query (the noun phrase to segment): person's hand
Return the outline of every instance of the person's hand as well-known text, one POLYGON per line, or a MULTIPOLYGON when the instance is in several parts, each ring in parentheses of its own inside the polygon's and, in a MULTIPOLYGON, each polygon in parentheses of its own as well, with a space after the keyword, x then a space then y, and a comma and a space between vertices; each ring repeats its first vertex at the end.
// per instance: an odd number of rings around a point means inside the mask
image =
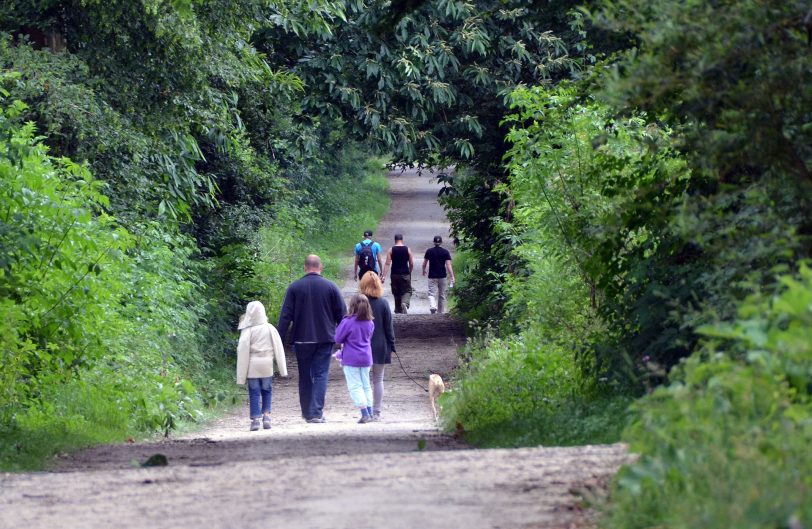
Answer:
POLYGON ((422 273, 422 275, 426 276, 427 274, 426 270, 423 270, 422 273))

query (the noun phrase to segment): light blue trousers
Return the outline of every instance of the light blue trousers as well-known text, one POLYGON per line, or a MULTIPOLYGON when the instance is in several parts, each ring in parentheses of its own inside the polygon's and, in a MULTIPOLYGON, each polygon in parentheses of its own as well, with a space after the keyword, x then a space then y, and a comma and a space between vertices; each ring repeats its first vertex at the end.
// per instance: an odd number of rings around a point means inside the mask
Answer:
POLYGON ((370 367, 358 367, 344 366, 343 369, 347 383, 348 390, 355 406, 361 408, 371 407, 373 402, 373 397, 369 379, 370 367))

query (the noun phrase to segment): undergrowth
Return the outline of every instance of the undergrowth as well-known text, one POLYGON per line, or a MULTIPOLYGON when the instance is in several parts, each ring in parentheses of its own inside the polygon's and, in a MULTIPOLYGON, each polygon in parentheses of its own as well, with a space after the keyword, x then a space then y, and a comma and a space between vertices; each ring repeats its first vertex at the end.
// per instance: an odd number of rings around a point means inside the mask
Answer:
POLYGON ((812 522, 812 458, 810 452, 812 436, 812 271, 804 267, 797 276, 784 276, 782 293, 773 297, 757 295, 741 305, 738 318, 732 323, 706 326, 701 331, 705 338, 702 348, 675 370, 668 385, 661 387, 634 405, 634 420, 623 436, 640 459, 621 471, 614 484, 604 527, 628 529, 657 527, 684 528, 708 527, 749 529, 809 527, 812 522))

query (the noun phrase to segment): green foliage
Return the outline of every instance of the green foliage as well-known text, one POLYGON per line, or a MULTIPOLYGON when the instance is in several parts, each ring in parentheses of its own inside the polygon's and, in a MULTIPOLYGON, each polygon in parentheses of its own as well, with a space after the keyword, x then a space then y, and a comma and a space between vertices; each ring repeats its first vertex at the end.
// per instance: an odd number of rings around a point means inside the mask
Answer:
POLYGON ((277 39, 257 41, 257 46, 271 57, 301 57, 295 70, 312 90, 304 100, 307 113, 330 117, 340 116, 349 131, 372 140, 382 149, 393 154, 395 162, 437 167, 457 166, 457 173, 443 176, 448 192, 445 203, 457 246, 469 252, 471 270, 458 309, 466 311, 489 305, 492 316, 499 317, 504 299, 501 282, 514 269, 505 240, 495 236, 495 222, 509 214, 495 187, 507 177, 501 164, 506 148, 501 121, 507 109, 509 94, 515 87, 567 77, 591 58, 584 40, 586 19, 572 9, 580 2, 567 1, 547 3, 542 8, 519 1, 476 1, 436 0, 405 5, 356 2, 348 6, 346 23, 337 25, 332 38, 317 42, 290 39, 285 46, 277 39))
POLYGON ((2 180, 0 238, 4 250, 0 272, 0 320, 3 350, 0 378, 3 388, 0 398, 1 437, 6 448, 0 455, 0 465, 13 468, 41 464, 42 458, 55 450, 118 438, 131 431, 168 431, 177 421, 195 417, 199 406, 197 389, 180 375, 179 365, 190 375, 202 368, 191 366, 201 361, 195 331, 200 314, 192 303, 201 286, 177 265, 184 261, 184 238, 172 241, 152 227, 136 237, 103 211, 109 202, 87 170, 65 158, 52 158, 34 134, 34 125, 18 122, 26 106, 18 101, 5 105, 0 116, 0 176, 2 180))
MULTIPOLYGON (((151 0, 140 2, 46 2, 10 1, 0 6, 0 68, 13 73, 13 82, 3 84, 12 103, 3 131, 9 131, 8 166, 26 162, 2 176, 19 180, 4 197, 5 227, 2 231, 4 270, 0 295, 4 351, 9 353, 2 371, 2 438, 18 448, 2 453, 3 466, 36 464, 50 449, 176 428, 183 420, 199 420, 202 406, 233 403, 234 322, 248 301, 282 289, 282 276, 273 267, 300 254, 305 247, 331 248, 321 237, 345 243, 352 185, 367 185, 369 150, 346 139, 336 119, 302 116, 304 85, 285 62, 273 66, 250 42, 267 32, 316 39, 330 38, 333 25, 345 20, 343 3, 326 0, 307 4, 258 0, 200 2, 151 0), (104 414, 80 411, 103 394, 117 411, 97 438, 84 432, 104 414), (260 234, 284 225, 296 247, 263 248, 260 234), (27 190, 39 187, 46 198, 27 209, 27 190), (9 128, 12 120, 32 122, 24 128, 9 128), (33 140, 35 128, 46 136, 33 140), (46 419, 58 413, 65 421, 46 419)), ((384 192, 379 169, 355 221, 373 225, 387 203, 374 195, 384 192)))
POLYGON ((26 106, 16 101, 3 109, 0 115, 0 175, 3 185, 0 195, 0 240, 4 249, 0 271, 0 297, 3 301, 4 351, 9 360, 2 365, 4 395, 0 408, 4 411, 15 404, 37 394, 40 375, 70 377, 75 368, 96 361, 103 356, 105 339, 113 333, 111 313, 122 295, 126 263, 123 253, 132 243, 128 233, 115 225, 113 219, 103 214, 100 208, 108 201, 86 169, 66 159, 54 159, 46 156, 46 150, 34 137, 34 125, 21 125, 15 122, 26 106), (17 383, 18 379, 30 376, 32 381, 25 385, 17 383), (100 332, 89 334, 85 329, 97 325, 100 332))
POLYGON ((333 37, 318 43, 318 52, 314 53, 312 43, 296 43, 303 58, 298 70, 308 84, 325 92, 309 96, 305 102, 313 111, 332 115, 340 111, 354 131, 371 137, 399 161, 437 164, 441 160, 471 161, 477 158, 498 159, 502 133, 497 125, 505 108, 505 96, 519 83, 550 76, 573 66, 562 37, 549 31, 551 26, 564 25, 557 17, 565 18, 566 5, 557 6, 542 15, 521 2, 495 2, 488 0, 467 3, 451 0, 437 0, 423 3, 393 22, 388 10, 374 3, 356 2, 349 5, 347 23, 336 25, 333 37))
POLYGON ((812 68, 810 62, 808 4, 803 0, 772 0, 768 1, 732 0, 712 3, 622 0, 605 3, 605 8, 595 15, 596 22, 613 30, 631 33, 639 42, 639 48, 620 61, 608 82, 606 95, 619 108, 646 108, 673 121, 684 122, 682 133, 698 168, 712 178, 726 182, 739 183, 767 178, 786 179, 785 186, 802 185, 808 193, 812 180, 812 130, 809 126, 809 110, 812 106, 812 96, 806 89, 812 82, 812 68))
POLYGON ((812 512, 808 499, 812 483, 812 461, 808 455, 812 437, 812 271, 803 267, 797 276, 783 276, 781 293, 775 296, 759 294, 742 304, 735 321, 705 327, 700 331, 707 337, 700 353, 691 357, 671 376, 671 383, 635 404, 635 419, 625 435, 640 459, 622 471, 616 481, 606 526, 627 528, 661 526, 676 527, 800 527, 812 523, 812 512))
POLYGON ((596 395, 586 389, 592 384, 580 372, 574 350, 551 343, 535 326, 512 338, 502 339, 490 338, 469 343, 466 347, 468 362, 459 374, 454 388, 443 397, 443 420, 448 428, 462 427, 467 441, 483 446, 571 445, 589 443, 609 443, 617 441, 624 426, 629 398, 606 394, 596 395))

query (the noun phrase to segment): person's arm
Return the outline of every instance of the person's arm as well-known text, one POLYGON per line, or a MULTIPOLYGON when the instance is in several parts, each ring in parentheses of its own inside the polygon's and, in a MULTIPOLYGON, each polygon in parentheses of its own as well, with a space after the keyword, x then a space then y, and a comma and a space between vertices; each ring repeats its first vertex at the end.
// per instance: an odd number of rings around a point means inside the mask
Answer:
POLYGON ((354 260, 354 270, 353 275, 356 281, 358 281, 358 277, 359 257, 357 251, 354 260))
POLYGON ((386 263, 383 267, 383 274, 381 277, 381 284, 384 280, 389 273, 389 267, 392 266, 392 248, 389 248, 389 250, 386 254, 386 263))
POLYGON ((391 310, 387 302, 384 307, 384 318, 384 331, 387 343, 390 351, 395 351, 395 340, 393 326, 393 321, 391 310))
POLYGON ((429 263, 428 256, 428 251, 424 256, 422 267, 422 274, 425 276, 427 274, 426 270, 429 263))
POLYGON ((408 255, 409 271, 410 275, 412 274, 414 266, 414 262, 413 255, 411 249, 408 249, 408 255))
POLYGON ((236 382, 241 385, 246 383, 249 364, 250 346, 251 328, 246 328, 241 331, 240 338, 238 344, 237 351, 236 382))
POLYGON ((338 325, 335 332, 335 343, 343 345, 349 333, 349 326, 347 323, 350 319, 343 319, 338 325))
POLYGON ((291 288, 289 287, 286 292, 284 300, 280 311, 280 315, 277 327, 281 340, 283 344, 290 325, 293 319, 295 308, 294 295, 291 288))
POLYGON ((446 269, 450 279, 451 283, 455 283, 455 278, 453 269, 452 262, 449 258, 445 263, 446 265, 446 269))
POLYGON ((384 275, 383 269, 384 271, 384 264, 382 255, 383 251, 381 246, 377 243, 374 243, 379 245, 379 250, 377 254, 378 268, 379 274, 381 278, 382 280, 384 275))
POLYGON ((274 350, 274 355, 279 375, 287 378, 288 374, 286 363, 286 359, 283 345, 278 331, 270 324, 268 324, 270 332, 272 346, 274 350))
POLYGON ((332 303, 333 319, 335 324, 338 325, 343 321, 343 319, 347 312, 347 309, 340 291, 336 285, 333 285, 333 305, 332 303))

